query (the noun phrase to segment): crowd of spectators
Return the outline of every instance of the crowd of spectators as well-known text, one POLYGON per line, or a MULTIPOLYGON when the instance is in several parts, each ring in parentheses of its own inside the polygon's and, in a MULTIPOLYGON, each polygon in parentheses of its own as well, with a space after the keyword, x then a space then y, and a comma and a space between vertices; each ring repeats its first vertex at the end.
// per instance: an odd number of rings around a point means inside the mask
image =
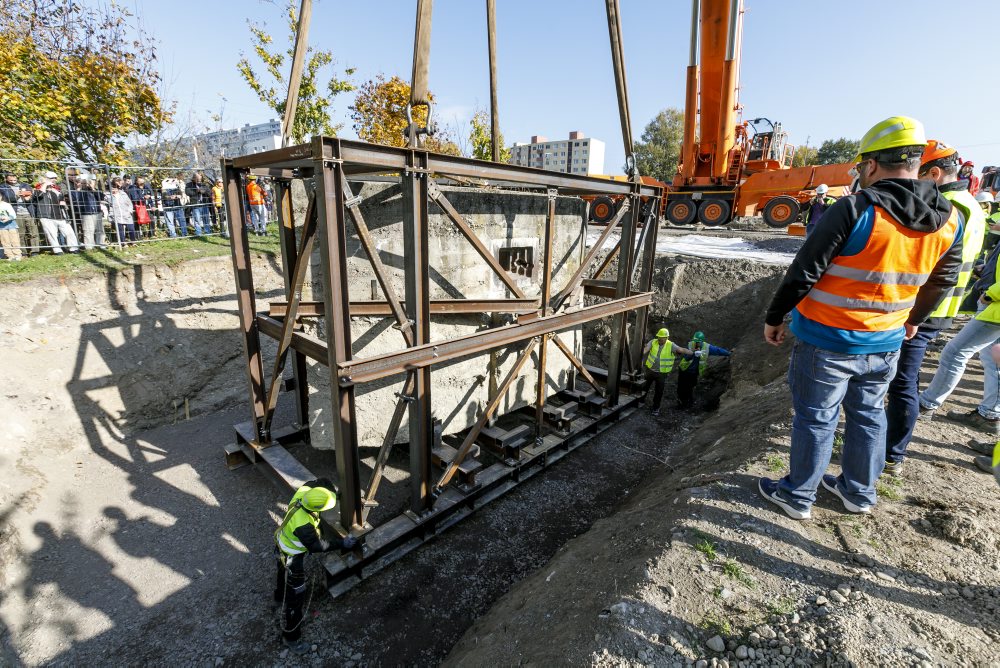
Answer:
MULTIPOLYGON (((221 179, 213 179, 199 171, 190 172, 185 182, 183 174, 168 174, 152 181, 144 175, 109 176, 71 169, 62 180, 56 172, 46 171, 29 181, 11 172, 4 173, 0 189, 0 245, 7 260, 18 261, 24 257, 49 252, 56 255, 104 247, 108 244, 129 245, 152 239, 215 235, 229 236, 221 179)), ((248 230, 259 235, 266 235, 266 223, 274 218, 273 195, 268 181, 251 176, 243 191, 248 230)))

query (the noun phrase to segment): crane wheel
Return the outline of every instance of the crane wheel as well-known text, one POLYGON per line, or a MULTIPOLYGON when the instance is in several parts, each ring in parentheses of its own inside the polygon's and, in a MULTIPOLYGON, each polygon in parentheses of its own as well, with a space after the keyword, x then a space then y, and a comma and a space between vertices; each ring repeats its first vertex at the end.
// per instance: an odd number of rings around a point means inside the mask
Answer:
POLYGON ((713 227, 722 225, 728 222, 731 210, 730 204, 727 201, 718 199, 707 199, 702 202, 697 211, 697 216, 700 222, 707 226, 713 227))
POLYGON ((764 221, 768 226, 776 228, 784 228, 794 221, 800 210, 799 204, 797 200, 789 196, 779 196, 767 202, 763 209, 762 214, 764 221))
POLYGON ((617 206, 615 202, 612 198, 605 196, 599 196, 592 202, 590 210, 590 217, 593 222, 604 224, 612 220, 617 210, 617 206))
POLYGON ((687 225, 691 223, 697 214, 697 210, 695 202, 689 199, 678 199, 669 202, 666 209, 666 216, 668 221, 676 225, 687 225))

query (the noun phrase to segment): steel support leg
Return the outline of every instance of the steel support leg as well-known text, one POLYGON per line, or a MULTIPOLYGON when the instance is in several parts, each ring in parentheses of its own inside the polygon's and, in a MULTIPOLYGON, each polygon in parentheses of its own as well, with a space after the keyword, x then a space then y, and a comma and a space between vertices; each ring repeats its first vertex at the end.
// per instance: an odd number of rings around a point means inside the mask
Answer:
POLYGON ((340 142, 334 140, 325 146, 323 138, 316 137, 313 146, 315 161, 316 198, 318 230, 323 266, 323 283, 328 362, 331 373, 330 385, 332 414, 331 426, 334 439, 338 477, 340 485, 338 500, 341 526, 348 531, 363 524, 360 474, 355 415, 355 394, 353 384, 340 382, 334 371, 340 363, 352 358, 348 280, 346 258, 346 230, 344 208, 344 194, 340 177, 340 142), (324 154, 325 147, 329 149, 329 161, 324 154))
MULTIPOLYGON (((617 272, 617 278, 615 298, 620 299, 630 295, 631 272, 634 250, 635 232, 641 211, 639 196, 632 194, 629 215, 624 216, 617 272)), ((628 313, 624 312, 614 316, 611 328, 611 347, 610 351, 607 382, 608 402, 610 406, 616 406, 619 400, 624 351, 625 351, 628 320, 628 313)))
MULTIPOLYGON (((413 345, 420 346, 430 342, 429 271, 428 189, 427 152, 414 150, 408 153, 408 167, 402 177, 404 212, 405 301, 407 314, 412 321, 413 345)), ((433 439, 431 400, 431 367, 423 367, 414 371, 414 390, 409 406, 411 510, 419 514, 429 509, 433 503, 431 474, 433 439)))
MULTIPOLYGON (((286 301, 291 299, 293 289, 292 285, 291 268, 295 266, 298 256, 298 250, 296 242, 291 183, 279 179, 276 183, 276 197, 278 204, 279 226, 279 235, 286 294, 286 301)), ((308 376, 306 356, 298 351, 292 350, 292 367, 296 408, 296 427, 303 428, 309 424, 308 394, 308 376)))

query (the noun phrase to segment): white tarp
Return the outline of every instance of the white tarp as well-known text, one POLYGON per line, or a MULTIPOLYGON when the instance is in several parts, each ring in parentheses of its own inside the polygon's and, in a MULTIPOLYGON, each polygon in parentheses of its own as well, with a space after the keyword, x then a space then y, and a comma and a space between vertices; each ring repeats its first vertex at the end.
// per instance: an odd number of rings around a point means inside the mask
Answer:
MULTIPOLYGON (((795 253, 766 250, 741 237, 707 236, 693 234, 683 236, 659 235, 656 248, 658 254, 669 253, 714 259, 745 259, 770 264, 789 265, 794 257, 795 253)), ((611 249, 618 243, 620 235, 612 234, 603 245, 607 249, 611 249)), ((600 232, 589 231, 587 241, 588 248, 597 242, 600 232)))

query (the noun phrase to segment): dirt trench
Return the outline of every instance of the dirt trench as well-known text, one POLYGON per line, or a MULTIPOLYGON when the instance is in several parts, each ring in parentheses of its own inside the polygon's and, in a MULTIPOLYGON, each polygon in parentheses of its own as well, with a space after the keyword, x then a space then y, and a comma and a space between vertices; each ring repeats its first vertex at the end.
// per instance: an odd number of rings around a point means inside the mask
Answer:
MULTIPOLYGON (((228 260, 220 258, 172 267, 147 267, 102 278, 42 280, 5 292, 5 307, 17 315, 3 322, 11 368, 19 369, 1 400, 13 421, 11 447, 0 453, 5 482, 0 491, 2 581, 0 635, 9 664, 97 665, 116 655, 127 665, 293 663, 276 643, 275 618, 267 603, 272 585, 271 528, 280 516, 286 496, 250 467, 233 473, 224 468, 220 448, 232 438, 231 425, 243 418, 245 388, 228 260), (192 419, 184 418, 184 397, 192 419)), ((521 580, 557 556, 569 541, 617 510, 701 418, 670 408, 658 420, 641 411, 591 441, 583 448, 334 602, 318 589, 313 598, 307 636, 318 645, 309 664, 432 665, 442 660, 471 623, 521 580)), ((658 259, 656 318, 666 318, 674 329, 703 329, 718 346, 740 346, 738 332, 750 322, 721 315, 759 310, 780 270, 746 263, 702 261, 696 274, 687 273, 682 262, 658 259), (735 277, 747 284, 729 295, 724 286, 735 277), (690 291, 683 284, 695 274, 700 280, 690 291)), ((706 380, 700 408, 714 405, 729 377, 728 363, 720 362, 706 380)), ((259 294, 276 294, 280 280, 268 258, 254 259, 259 294)), ((289 421, 291 408, 283 396, 278 410, 289 421)))

